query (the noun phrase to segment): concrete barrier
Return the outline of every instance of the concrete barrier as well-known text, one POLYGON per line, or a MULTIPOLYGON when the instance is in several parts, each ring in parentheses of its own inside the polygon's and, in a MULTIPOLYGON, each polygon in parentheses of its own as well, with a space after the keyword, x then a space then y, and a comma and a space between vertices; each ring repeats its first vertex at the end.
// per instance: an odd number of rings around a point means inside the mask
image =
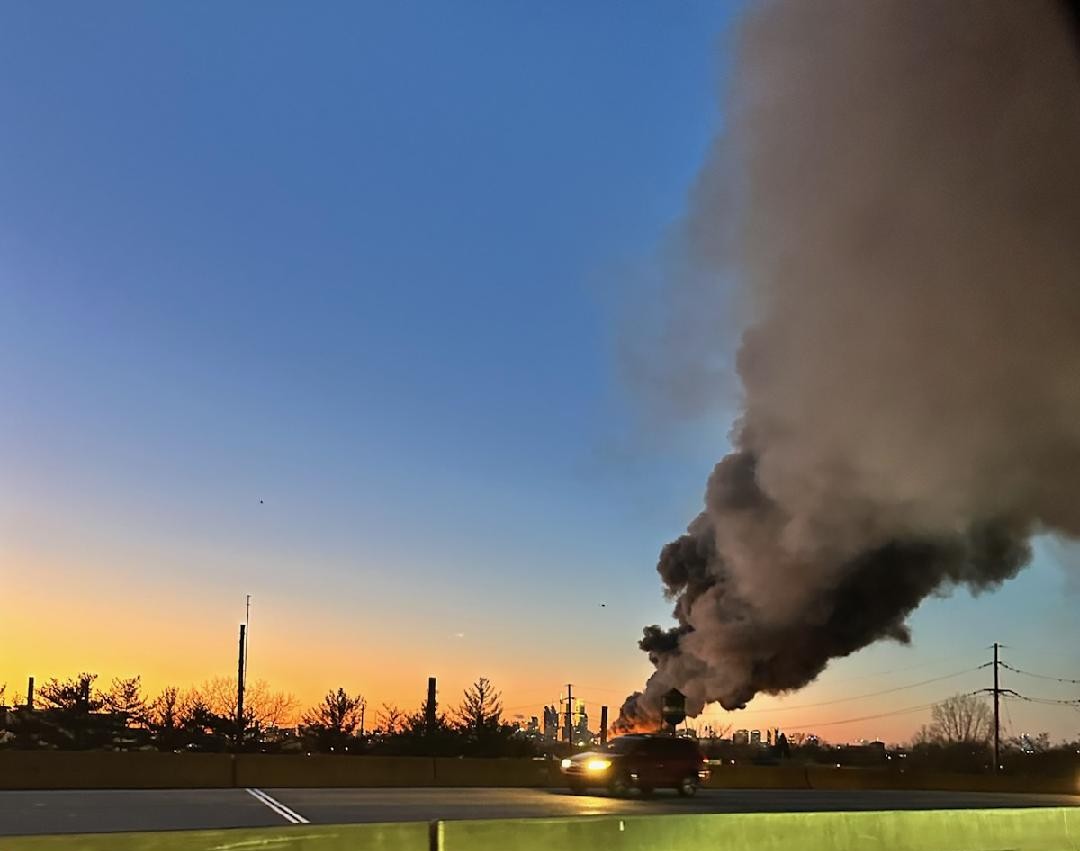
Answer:
POLYGON ((874 789, 1012 793, 1062 794, 1080 795, 1080 778, 1003 776, 909 771, 904 772, 875 769, 839 768, 824 766, 808 766, 805 770, 809 787, 815 789, 842 790, 870 790, 874 789))
POLYGON ((276 851, 418 851, 429 851, 431 844, 431 829, 428 823, 364 824, 316 827, 311 825, 275 828, 139 833, 118 833, 16 837, 0 837, 0 851, 156 851, 221 851, 225 849, 272 849, 276 851))
MULTIPOLYGON (((214 754, 0 751, 0 789, 53 789, 281 787, 413 787, 436 786, 483 787, 565 787, 558 760, 507 759, 467 759, 316 755, 214 754)), ((845 790, 895 789, 985 792, 1018 792, 1080 795, 1080 775, 1056 778, 952 774, 860 768, 786 765, 779 766, 713 765, 708 788, 749 789, 822 789, 845 790)))
POLYGON ((1080 847, 1080 809, 1054 809, 836 813, 793 813, 575 818, 440 822, 436 826, 436 848, 440 851, 543 851, 554 848, 583 849, 601 848, 607 851, 698 851, 721 848, 725 851, 972 851, 1077 851, 1080 847))
POLYGON ((0 789, 105 789, 128 788, 224 788, 233 786, 232 757, 226 754, 181 754, 150 752, 58 752, 1 751, 0 756, 0 789))
POLYGON ((901 773, 875 769, 849 768, 813 765, 805 768, 806 779, 808 788, 825 790, 908 789, 905 778, 901 773))
POLYGON ((551 783, 548 760, 513 759, 439 758, 434 760, 434 785, 456 787, 548 787, 551 783))
POLYGON ((373 757, 316 755, 308 756, 299 755, 287 756, 256 754, 240 754, 236 756, 235 786, 244 787, 421 787, 436 785, 435 759, 423 757, 373 757))
POLYGON ((772 767, 736 765, 712 765, 709 779, 705 785, 710 788, 749 789, 804 789, 809 788, 805 767, 788 765, 772 767))

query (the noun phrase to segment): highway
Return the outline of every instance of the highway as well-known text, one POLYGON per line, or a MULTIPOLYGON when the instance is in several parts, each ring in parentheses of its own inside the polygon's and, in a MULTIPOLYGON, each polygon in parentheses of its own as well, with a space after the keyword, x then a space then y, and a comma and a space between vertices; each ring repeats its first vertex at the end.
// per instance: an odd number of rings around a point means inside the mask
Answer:
POLYGON ((561 790, 488 788, 336 789, 274 789, 31 791, 0 791, 0 835, 165 830, 269 826, 307 823, 318 824, 636 814, 782 812, 1080 806, 1080 796, 912 791, 741 790, 703 790, 696 799, 683 799, 670 792, 658 792, 649 799, 619 799, 595 795, 575 796, 561 790))

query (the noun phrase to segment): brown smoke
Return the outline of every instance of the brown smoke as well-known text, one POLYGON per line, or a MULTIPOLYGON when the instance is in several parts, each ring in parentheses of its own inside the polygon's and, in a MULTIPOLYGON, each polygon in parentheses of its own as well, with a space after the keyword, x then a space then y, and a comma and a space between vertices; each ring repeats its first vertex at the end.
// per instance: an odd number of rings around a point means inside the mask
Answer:
MULTIPOLYGON (((740 283, 742 305, 749 314, 736 363, 743 388, 743 413, 732 432, 734 451, 717 464, 706 489, 704 509, 684 535, 664 548, 657 566, 679 625, 668 631, 648 626, 641 644, 657 668, 644 691, 628 698, 620 719, 626 727, 656 715, 660 695, 674 685, 686 694, 691 715, 713 701, 739 708, 759 692, 780 693, 811 682, 829 662, 881 639, 910 641, 906 619, 925 597, 961 584, 976 592, 995 587, 1026 565, 1033 533, 1080 534, 1080 66, 1063 6, 1031 0, 835 0, 812 2, 771 3, 743 21, 732 84, 724 105, 726 134, 715 142, 697 184, 683 234, 688 265, 740 283)), ((673 282, 679 302, 693 299, 705 274, 673 282)))

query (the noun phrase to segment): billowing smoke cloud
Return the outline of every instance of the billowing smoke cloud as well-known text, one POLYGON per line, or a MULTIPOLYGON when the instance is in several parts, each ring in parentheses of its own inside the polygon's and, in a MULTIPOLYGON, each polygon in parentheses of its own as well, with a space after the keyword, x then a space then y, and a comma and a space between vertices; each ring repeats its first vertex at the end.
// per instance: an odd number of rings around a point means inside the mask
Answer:
MULTIPOLYGON (((703 512, 660 555, 658 569, 679 626, 646 628, 641 645, 657 668, 643 691, 626 700, 619 723, 625 728, 656 717, 661 694, 674 685, 686 694, 691 715, 715 700, 731 710, 760 693, 781 693, 811 682, 830 662, 879 640, 911 641, 906 619, 926 597, 962 585, 978 593, 1014 576, 1030 559, 1029 538, 1037 532, 1080 535, 1080 68, 1064 6, 1009 0, 833 0, 823 3, 772 2, 743 21, 731 88, 724 105, 726 132, 714 145, 694 192, 682 239, 685 264, 741 286, 738 302, 748 314, 737 358, 744 410, 732 433, 733 451, 718 463, 708 481, 703 512)), ((708 274, 674 282, 676 299, 685 304, 708 274)), ((701 304, 715 304, 714 294, 702 292, 701 304)))

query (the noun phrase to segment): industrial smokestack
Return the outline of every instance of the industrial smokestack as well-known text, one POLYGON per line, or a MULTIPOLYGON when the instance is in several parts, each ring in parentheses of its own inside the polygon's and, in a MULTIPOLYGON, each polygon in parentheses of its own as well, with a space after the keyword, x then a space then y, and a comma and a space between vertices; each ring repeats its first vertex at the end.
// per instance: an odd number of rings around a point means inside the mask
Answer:
MULTIPOLYGON (((657 568, 678 625, 646 627, 640 645, 657 668, 644 689, 623 704, 620 728, 656 723, 663 693, 675 686, 687 696, 687 713, 696 716, 709 701, 739 709, 759 693, 780 694, 812 682, 830 662, 880 640, 911 641, 907 618, 926 597, 963 585, 974 593, 994 589, 1030 561, 1029 540, 1035 532, 1080 535, 1080 237, 1080 73, 1067 15, 1057 3, 1007 0, 836 0, 809 2, 772 2, 748 14, 739 30, 737 58, 724 107, 725 134, 713 142, 677 244, 683 249, 672 284, 673 314, 696 314, 691 334, 699 333, 722 285, 738 284, 732 303, 746 313, 736 360, 744 407, 731 434, 731 449, 709 476, 702 510, 683 535, 663 548, 657 568)), ((678 392, 715 390, 683 372, 672 377, 678 392)), ((721 333, 702 356, 711 364, 725 352, 721 333)))
POLYGON ((239 628, 237 680, 236 723, 236 744, 239 749, 242 745, 245 725, 244 708, 245 693, 246 635, 246 624, 241 624, 239 628))
POLYGON ((425 706, 425 717, 426 729, 429 735, 434 731, 436 724, 436 710, 437 706, 436 701, 436 677, 428 677, 427 700, 425 706))

